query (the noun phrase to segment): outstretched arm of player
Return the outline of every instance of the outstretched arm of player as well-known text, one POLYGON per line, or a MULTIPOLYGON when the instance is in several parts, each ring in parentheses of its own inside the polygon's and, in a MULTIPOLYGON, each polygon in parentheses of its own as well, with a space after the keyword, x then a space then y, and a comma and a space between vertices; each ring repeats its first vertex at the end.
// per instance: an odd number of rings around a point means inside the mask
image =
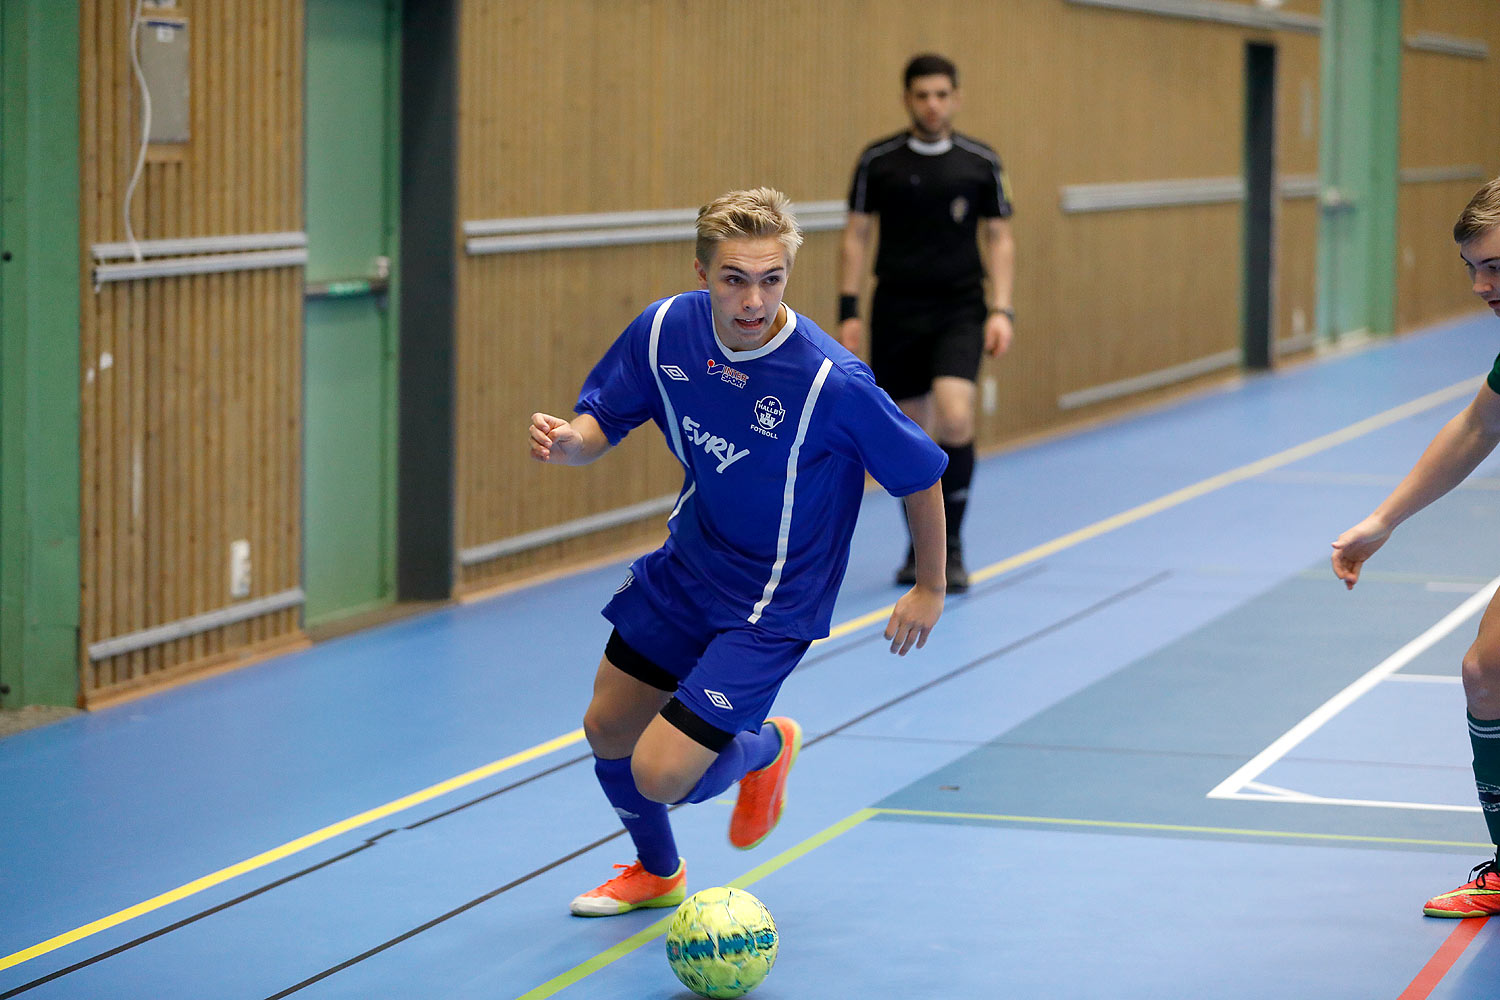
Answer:
MULTIPOLYGON (((872 215, 850 211, 848 215, 845 229, 841 240, 838 273, 839 296, 859 296, 872 228, 872 215)), ((837 337, 846 349, 855 352, 860 349, 863 338, 863 323, 858 317, 840 320, 837 337)))
POLYGON ((532 415, 529 431, 530 455, 543 463, 577 466, 591 463, 612 446, 595 419, 590 414, 582 414, 570 421, 539 412, 532 415))
POLYGON ((897 601, 884 636, 891 641, 891 652, 904 656, 913 646, 922 647, 942 612, 946 585, 946 531, 941 482, 903 498, 910 527, 916 562, 916 584, 897 601))
MULTIPOLYGON (((984 219, 986 245, 986 265, 990 288, 990 305, 992 309, 1012 308, 1015 244, 1009 220, 1004 218, 984 219)), ((1005 353, 1010 347, 1014 334, 1012 319, 1004 313, 991 312, 986 321, 985 330, 985 351, 992 356, 1005 353)))
POLYGON ((1333 542, 1332 564, 1335 575, 1351 589, 1358 580, 1363 563, 1379 549, 1398 525, 1458 485, 1500 444, 1500 397, 1486 383, 1466 408, 1446 424, 1429 445, 1414 467, 1386 499, 1366 518, 1346 531, 1333 542))

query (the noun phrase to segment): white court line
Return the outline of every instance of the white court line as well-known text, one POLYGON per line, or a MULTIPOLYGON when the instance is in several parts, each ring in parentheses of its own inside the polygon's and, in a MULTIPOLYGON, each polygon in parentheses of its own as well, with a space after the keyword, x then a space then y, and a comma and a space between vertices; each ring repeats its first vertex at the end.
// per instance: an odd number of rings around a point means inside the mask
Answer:
POLYGON ((1479 585, 1471 582, 1429 581, 1424 588, 1430 592, 1471 594, 1476 592, 1480 589, 1479 585))
POLYGON ((1482 812, 1478 805, 1460 805, 1398 801, 1351 799, 1326 797, 1294 792, 1286 794, 1258 794, 1242 791, 1217 797, 1242 801, 1283 802, 1299 804, 1333 805, 1399 809, 1422 811, 1482 812))
POLYGON ((1230 796, 1237 800, 1290 802, 1300 804, 1330 804, 1432 811, 1482 812, 1478 805, 1462 805, 1419 803, 1401 801, 1371 800, 1326 797, 1296 791, 1256 781, 1246 782, 1243 790, 1230 796))
MULTIPOLYGON (((1500 577, 1497 577, 1416 638, 1406 644, 1370 671, 1331 698, 1209 792, 1207 797, 1220 799, 1243 798, 1293 801, 1282 796, 1247 795, 1244 790, 1262 774, 1330 720, 1380 683, 1390 677, 1484 608, 1500 586, 1500 577)), ((1408 808, 1459 808, 1390 803, 1361 800, 1358 804, 1374 804, 1408 808)), ((1295 801, 1337 802, 1355 804, 1355 800, 1320 799, 1310 796, 1305 799, 1298 797, 1295 801)))

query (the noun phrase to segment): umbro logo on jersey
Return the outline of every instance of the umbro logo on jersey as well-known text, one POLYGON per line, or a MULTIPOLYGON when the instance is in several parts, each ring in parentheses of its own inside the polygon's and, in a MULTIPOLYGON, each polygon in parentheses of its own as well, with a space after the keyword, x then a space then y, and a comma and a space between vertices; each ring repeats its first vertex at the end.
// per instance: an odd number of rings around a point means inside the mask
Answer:
POLYGON ((722 381, 738 388, 744 388, 748 381, 748 375, 724 364, 719 364, 708 358, 707 365, 707 374, 712 375, 718 374, 722 381))
POLYGON ((715 706, 722 710, 733 710, 733 705, 723 693, 709 689, 705 689, 704 694, 715 706))
POLYGON ((660 365, 661 369, 669 378, 679 381, 690 381, 689 377, 682 369, 675 365, 660 365))
POLYGON ((682 419, 682 427, 691 443, 702 448, 711 455, 720 459, 716 471, 722 473, 735 462, 748 455, 749 449, 737 449, 734 444, 721 437, 702 429, 701 425, 690 416, 684 415, 682 419))

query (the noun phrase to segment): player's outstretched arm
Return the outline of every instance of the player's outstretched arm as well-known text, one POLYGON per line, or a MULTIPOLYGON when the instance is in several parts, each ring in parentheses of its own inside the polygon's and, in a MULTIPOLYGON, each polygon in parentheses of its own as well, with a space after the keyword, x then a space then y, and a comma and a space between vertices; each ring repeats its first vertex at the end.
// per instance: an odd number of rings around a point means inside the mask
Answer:
POLYGON ((942 612, 946 585, 946 529, 940 482, 924 490, 903 498, 910 527, 916 562, 916 584, 897 601, 884 636, 891 641, 891 652, 903 656, 914 646, 921 649, 942 612))
POLYGON ((570 421, 539 412, 532 415, 529 431, 530 455, 536 460, 544 463, 576 466, 588 464, 596 459, 611 447, 597 421, 590 414, 583 414, 570 421))
POLYGON ((1466 409, 1450 420, 1432 441, 1414 467, 1390 495, 1366 518, 1340 535, 1333 543, 1332 565, 1335 575, 1350 589, 1357 583, 1363 563, 1379 549, 1398 525, 1458 485, 1500 444, 1500 397, 1486 383, 1466 409))

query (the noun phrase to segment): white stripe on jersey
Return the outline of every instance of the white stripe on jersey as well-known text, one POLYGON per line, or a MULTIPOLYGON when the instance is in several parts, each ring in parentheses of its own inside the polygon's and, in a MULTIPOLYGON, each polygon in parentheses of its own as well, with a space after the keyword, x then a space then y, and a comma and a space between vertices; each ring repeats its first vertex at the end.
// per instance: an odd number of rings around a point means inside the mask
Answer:
POLYGON ((682 493, 673 509, 666 520, 669 522, 676 517, 686 502, 696 490, 696 481, 690 485, 686 491, 682 493))
MULTIPOLYGON (((658 309, 653 318, 649 344, 649 363, 663 402, 672 445, 676 454, 684 467, 688 466, 680 437, 674 410, 661 378, 661 373, 658 363, 658 348, 661 328, 667 312, 678 297, 674 295, 663 303, 658 309)), ((674 508, 673 515, 677 514, 674 508)))
POLYGON ((755 606, 747 621, 752 624, 756 623, 771 600, 779 584, 786 560, 795 495, 796 473, 799 454, 807 433, 813 411, 828 373, 833 365, 831 359, 825 358, 815 377, 805 400, 796 436, 789 453, 783 505, 777 544, 777 558, 760 600, 755 606))
POLYGON ((867 151, 861 159, 856 172, 856 183, 854 204, 849 207, 852 212, 868 213, 865 207, 866 195, 866 181, 869 164, 874 158, 900 146, 905 142, 905 135, 903 134, 867 151))
POLYGON ((1000 161, 994 152, 959 135, 954 135, 954 142, 963 148, 989 161, 992 167, 997 191, 1002 201, 1008 201, 1008 194, 1001 175, 1000 161))

